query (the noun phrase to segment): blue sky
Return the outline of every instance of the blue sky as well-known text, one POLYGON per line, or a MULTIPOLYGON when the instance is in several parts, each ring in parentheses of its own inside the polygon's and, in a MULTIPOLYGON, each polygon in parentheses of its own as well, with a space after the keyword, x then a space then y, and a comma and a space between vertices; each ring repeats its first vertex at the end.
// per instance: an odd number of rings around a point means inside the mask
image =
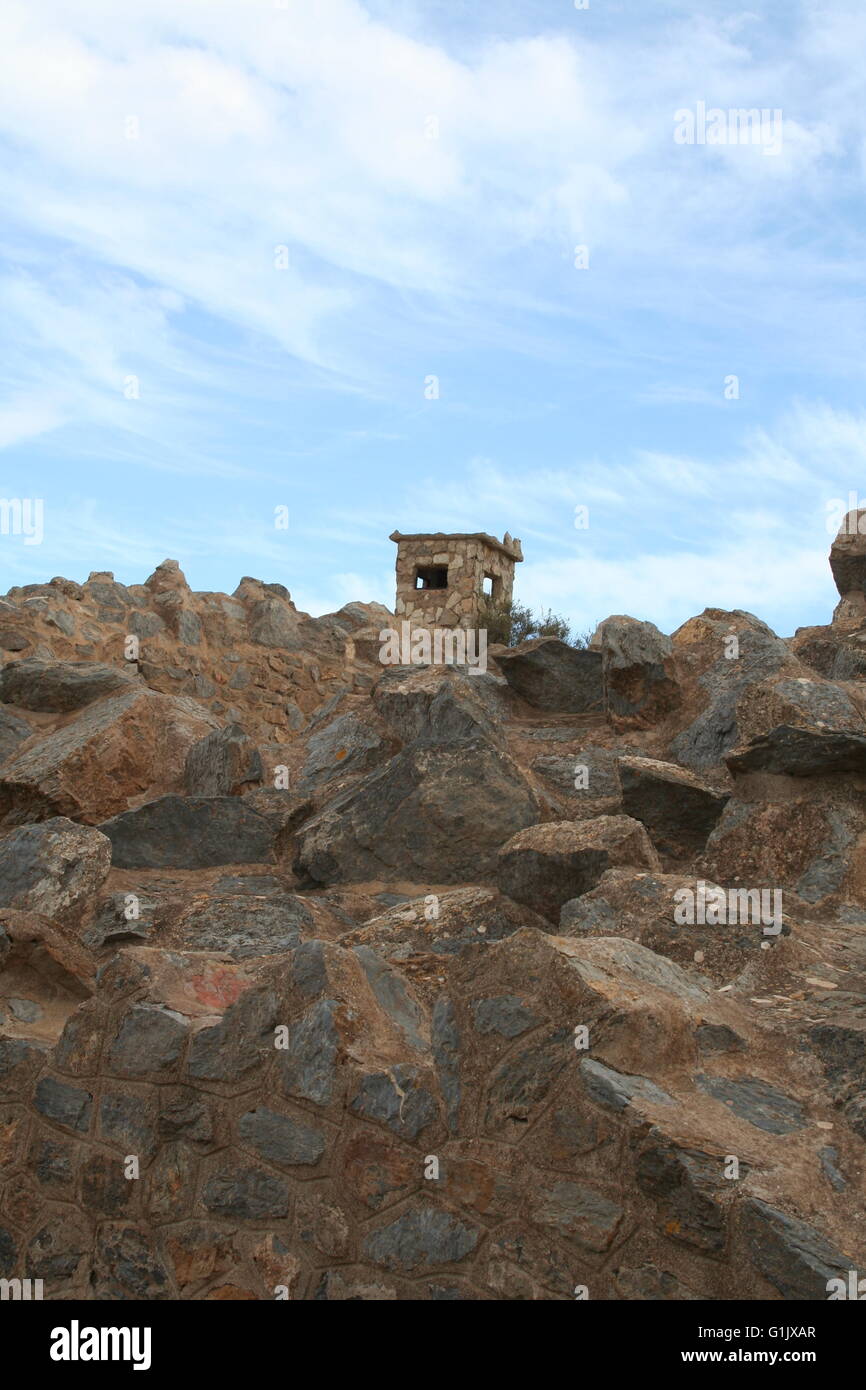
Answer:
POLYGON ((287 585, 299 607, 318 614, 352 599, 393 600, 394 530, 507 530, 524 540, 516 597, 566 614, 582 629, 615 612, 650 618, 668 631, 707 605, 752 609, 781 632, 829 619, 836 596, 827 565, 829 504, 866 485, 864 274, 866 230, 866 9, 861 0, 733 6, 720 0, 594 0, 582 11, 570 0, 287 0, 149 0, 142 6, 107 0, 5 0, 0 21, 1 316, 0 497, 45 499, 43 543, 0 534, 3 587, 104 568, 137 583, 166 555, 179 559, 193 588, 231 590, 245 573, 287 585), (675 112, 698 105, 781 111, 781 147, 676 143, 675 112), (289 507, 289 530, 274 528, 277 507, 289 507), (589 527, 574 528, 576 506, 589 507, 589 527))

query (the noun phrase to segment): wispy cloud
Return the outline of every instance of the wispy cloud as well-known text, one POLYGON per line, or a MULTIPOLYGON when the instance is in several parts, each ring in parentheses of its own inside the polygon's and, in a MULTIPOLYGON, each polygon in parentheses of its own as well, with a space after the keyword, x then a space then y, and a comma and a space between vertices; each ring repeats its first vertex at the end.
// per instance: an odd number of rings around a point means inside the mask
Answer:
POLYGON ((9 222, 1 236, 0 306, 7 344, 0 363, 0 448, 8 496, 39 488, 55 521, 42 547, 6 549, 12 574, 113 564, 129 572, 173 552, 210 588, 262 563, 328 606, 355 581, 389 601, 392 529, 510 530, 531 541, 520 581, 527 594, 579 614, 591 607, 651 609, 664 624, 693 599, 772 607, 782 623, 798 602, 815 614, 828 602, 822 508, 859 481, 866 433, 863 413, 866 118, 862 53, 866 22, 860 0, 697 14, 686 0, 575 11, 561 0, 507 0, 492 6, 409 6, 388 1, 158 0, 130 8, 108 0, 8 0, 0 15, 0 187, 9 222), (677 146, 673 113, 696 104, 781 109, 783 141, 776 157, 746 146, 677 146), (276 503, 292 508, 291 544, 268 529, 276 503), (590 506, 590 530, 574 531, 576 505, 590 506), (735 403, 722 390, 731 373, 741 382, 735 403))

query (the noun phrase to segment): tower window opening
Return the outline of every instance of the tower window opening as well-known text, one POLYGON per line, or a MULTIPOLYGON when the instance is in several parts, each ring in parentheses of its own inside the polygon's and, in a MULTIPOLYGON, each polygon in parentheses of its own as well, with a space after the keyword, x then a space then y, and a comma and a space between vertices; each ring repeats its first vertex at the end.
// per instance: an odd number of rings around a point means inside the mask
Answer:
POLYGON ((441 590, 448 588, 448 567, 417 566, 415 576, 415 590, 441 590))

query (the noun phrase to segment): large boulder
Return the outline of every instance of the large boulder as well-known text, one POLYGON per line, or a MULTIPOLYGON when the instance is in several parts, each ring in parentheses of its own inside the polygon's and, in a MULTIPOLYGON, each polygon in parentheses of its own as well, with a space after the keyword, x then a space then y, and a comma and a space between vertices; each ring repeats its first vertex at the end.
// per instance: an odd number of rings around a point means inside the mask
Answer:
POLYGON ((217 720, 190 698, 166 696, 142 688, 119 692, 87 707, 78 717, 49 734, 6 763, 0 777, 0 823, 10 826, 59 814, 90 824, 98 823, 127 808, 131 800, 183 789, 186 757, 191 747, 213 728, 217 720))
POLYGON ((249 577, 244 577, 235 591, 234 597, 241 601, 246 609, 249 640, 255 644, 284 651, 298 651, 304 648, 303 634, 306 616, 298 611, 284 586, 267 584, 249 577))
POLYGON ((120 868, 156 868, 171 867, 193 869, 232 864, 272 862, 277 831, 275 825, 251 806, 244 797, 188 797, 169 795, 107 820, 100 828, 111 843, 113 866, 120 868))
POLYGON ((56 817, 40 823, 22 826, 0 839, 0 906, 38 913, 62 923, 77 923, 102 885, 111 867, 111 845, 105 835, 90 827, 76 824, 63 817, 56 817))
POLYGON ((372 696, 374 705, 393 734, 403 743, 418 741, 441 743, 483 735, 497 741, 501 735, 497 724, 507 715, 509 690, 505 681, 489 672, 467 673, 464 669, 426 667, 415 669, 385 668, 372 696))
POLYGON ((351 710, 339 716, 311 735, 307 741, 306 756, 298 782, 300 791, 311 791, 348 775, 368 772, 386 760, 397 748, 396 740, 389 736, 381 721, 368 711, 351 710))
POLYGON ((10 959, 11 968, 5 979, 0 978, 0 1016, 8 1008, 14 1019, 25 1024, 43 1024, 51 1029, 69 1006, 74 1007, 92 991, 97 968, 96 962, 81 932, 80 916, 88 910, 88 900, 85 894, 80 911, 76 908, 62 921, 34 911, 0 907, 0 965, 4 956, 3 941, 8 942, 15 954, 10 959))
POLYGON ((566 713, 581 713, 601 709, 603 696, 602 683, 602 658, 598 651, 575 648, 555 637, 539 637, 497 653, 497 663, 506 680, 513 690, 536 709, 566 713))
POLYGON ((852 510, 845 516, 831 547, 829 561, 832 575, 841 599, 853 598, 866 599, 866 510, 852 510))
POLYGON ((691 771, 666 762, 640 757, 623 757, 618 761, 623 813, 644 823, 657 849, 668 855, 680 856, 700 852, 728 801, 728 793, 720 791, 691 771))
POLYGON ((299 945, 303 934, 309 935, 315 919, 302 898, 269 886, 265 880, 250 885, 259 891, 245 891, 245 885, 227 883, 222 891, 210 891, 204 899, 200 893, 184 904, 170 922, 160 921, 162 943, 170 936, 172 947, 176 944, 186 951, 215 951, 240 960, 285 953, 299 945))
POLYGON ((119 690, 128 690, 134 679, 132 675, 122 669, 93 662, 48 661, 28 658, 8 663, 0 672, 0 701, 32 711, 63 713, 74 711, 119 690))
POLYGON ((774 801, 730 799, 707 841, 705 862, 707 873, 723 884, 736 881, 752 886, 785 886, 807 902, 817 903, 837 893, 858 901, 866 890, 866 818, 856 800, 809 796, 800 793, 774 801))
POLYGON ((589 891, 609 868, 628 865, 657 870, 660 862, 642 824, 627 816, 603 816, 580 822, 557 822, 535 825, 518 832, 500 849, 498 857, 498 881, 501 891, 557 924, 564 903, 589 891))
POLYGON ((742 742, 767 733, 777 726, 787 725, 824 730, 851 732, 866 735, 866 720, 862 705, 863 697, 854 685, 849 687, 804 673, 756 683, 743 692, 738 702, 736 712, 738 735, 742 742))
POLYGON ((453 744, 412 744, 380 769, 331 802, 298 831, 297 868, 320 884, 379 879, 413 879, 418 882, 447 883, 484 880, 494 871, 497 849, 518 829, 535 821, 538 811, 534 795, 518 766, 505 754, 481 738, 453 744))
POLYGON ((745 691, 737 704, 737 725, 742 743, 726 755, 725 761, 732 772, 764 771, 804 776, 862 770, 866 753, 866 718, 863 711, 863 698, 857 688, 810 676, 790 676, 758 683, 745 691))
POLYGON ((866 772, 866 733, 849 732, 791 726, 783 724, 731 751, 724 760, 733 774, 760 772, 781 773, 801 777, 866 772))
POLYGON ((698 771, 719 766, 727 752, 741 740, 737 719, 737 704, 748 687, 767 678, 787 674, 800 676, 806 673, 787 646, 768 626, 747 612, 708 609, 698 617, 688 620, 672 637, 682 689, 681 709, 675 712, 674 727, 679 726, 670 743, 669 754, 676 761, 698 771))
POLYGON ((614 615, 601 622, 591 645, 601 653, 605 709, 615 728, 622 729, 650 727, 668 716, 679 698, 679 688, 674 669, 672 640, 650 622, 643 622, 627 616, 614 615))
POLYGON ((235 723, 207 735, 190 749, 185 762, 185 780, 187 792, 196 796, 221 796, 241 794, 246 788, 260 784, 263 778, 263 767, 260 753, 253 740, 235 723))
POLYGON ((547 926, 542 918, 491 887, 457 887, 440 894, 428 894, 393 905, 388 910, 341 938, 342 945, 365 945, 375 949, 379 954, 399 960, 406 959, 407 942, 414 953, 438 955, 456 955, 467 947, 499 941, 526 927, 546 930, 547 926))
MULTIPOLYGON (((761 944, 767 940, 763 921, 712 925, 700 920, 700 912, 691 913, 695 921, 683 923, 677 906, 684 902, 698 903, 698 880, 683 874, 660 874, 641 869, 621 868, 608 870, 591 891, 562 905, 559 927, 563 935, 599 937, 625 936, 684 967, 694 968, 697 953, 700 972, 723 984, 739 976, 745 967, 762 959, 761 944)), ((703 891, 712 903, 723 890, 718 885, 703 881, 703 891)))

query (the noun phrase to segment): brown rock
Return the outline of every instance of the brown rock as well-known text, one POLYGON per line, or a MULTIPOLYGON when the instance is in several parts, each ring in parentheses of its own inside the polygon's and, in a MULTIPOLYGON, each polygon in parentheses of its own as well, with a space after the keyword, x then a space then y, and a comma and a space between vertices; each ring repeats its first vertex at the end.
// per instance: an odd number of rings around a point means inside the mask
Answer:
POLYGON ((604 816, 580 822, 563 822, 538 825, 519 832, 502 847, 499 854, 499 887, 510 897, 529 906, 553 922, 558 923, 560 909, 565 902, 590 890, 608 868, 625 865, 658 869, 658 858, 642 824, 628 816, 604 816))
POLYGON ((145 690, 134 690, 103 699, 4 765, 0 782, 0 820, 11 826, 59 814, 90 824, 99 824, 136 802, 183 789, 185 761, 190 748, 212 728, 216 721, 197 703, 186 698, 164 696, 145 690))

